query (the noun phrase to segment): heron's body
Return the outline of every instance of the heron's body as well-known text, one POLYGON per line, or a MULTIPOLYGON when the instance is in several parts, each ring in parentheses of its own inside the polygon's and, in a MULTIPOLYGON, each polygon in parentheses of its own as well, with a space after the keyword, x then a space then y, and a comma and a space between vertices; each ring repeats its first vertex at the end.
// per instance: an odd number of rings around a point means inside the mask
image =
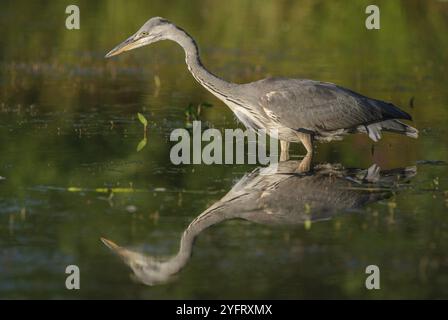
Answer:
POLYGON ((368 98, 334 84, 310 80, 279 78, 270 78, 238 86, 234 98, 230 100, 224 98, 223 100, 246 126, 255 129, 278 129, 280 140, 291 142, 299 142, 298 133, 310 134, 318 140, 328 141, 341 138, 343 134, 359 132, 368 133, 373 140, 378 141, 381 128, 392 131, 396 125, 396 130, 412 136, 416 132, 395 119, 412 119, 409 115, 391 104, 381 101, 368 98), (249 94, 254 90, 256 94, 249 94), (242 92, 238 96, 238 91, 242 92))
POLYGON ((358 132, 365 133, 374 141, 378 141, 381 137, 381 130, 403 134, 410 137, 417 138, 418 130, 403 123, 397 119, 412 120, 411 116, 390 103, 369 98, 334 84, 310 80, 279 78, 269 78, 245 84, 237 84, 228 82, 209 72, 201 63, 198 48, 193 38, 184 31, 167 20, 157 17, 151 19, 134 35, 112 50, 107 57, 161 40, 172 40, 182 46, 185 52, 187 66, 194 78, 209 91, 226 104, 235 114, 238 119, 247 127, 255 130, 264 129, 267 133, 276 132, 282 143, 282 153, 288 150, 290 142, 302 142, 306 148, 308 152, 312 152, 312 144, 314 139, 322 141, 329 141, 342 138, 345 134, 358 132))

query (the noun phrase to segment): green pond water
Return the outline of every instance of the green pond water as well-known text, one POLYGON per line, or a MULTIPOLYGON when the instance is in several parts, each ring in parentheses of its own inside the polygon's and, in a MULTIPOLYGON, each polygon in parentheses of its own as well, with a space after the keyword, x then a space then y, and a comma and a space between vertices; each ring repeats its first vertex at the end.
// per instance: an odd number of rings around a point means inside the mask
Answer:
POLYGON ((81 29, 69 31, 65 27, 65 2, 26 1, 2 1, 0 13, 0 277, 0 298, 63 298, 207 299, 223 298, 247 299, 353 298, 448 298, 448 129, 448 1, 375 1, 381 11, 381 30, 365 30, 365 8, 372 1, 172 1, 83 1, 76 1, 81 11, 81 29), (163 16, 180 25, 197 39, 204 64, 213 72, 232 82, 243 83, 274 75, 330 81, 372 97, 393 102, 412 115, 421 135, 418 140, 388 133, 376 144, 365 135, 350 135, 340 142, 318 145, 310 172, 296 172, 305 150, 299 144, 292 147, 292 161, 279 166, 287 174, 261 175, 256 165, 173 165, 170 160, 170 134, 173 129, 187 127, 186 108, 206 102, 214 106, 202 108, 199 117, 205 123, 220 130, 240 127, 230 110, 193 80, 186 67, 182 50, 175 43, 163 42, 106 60, 104 54, 129 36, 152 16, 163 16), (81 290, 66 290, 66 266, 79 266, 81 290), (381 290, 366 290, 366 266, 379 266, 381 290), (137 146, 145 134, 136 114, 141 113, 148 119, 147 145, 137 153, 137 146), (268 189, 273 182, 278 188, 268 189))

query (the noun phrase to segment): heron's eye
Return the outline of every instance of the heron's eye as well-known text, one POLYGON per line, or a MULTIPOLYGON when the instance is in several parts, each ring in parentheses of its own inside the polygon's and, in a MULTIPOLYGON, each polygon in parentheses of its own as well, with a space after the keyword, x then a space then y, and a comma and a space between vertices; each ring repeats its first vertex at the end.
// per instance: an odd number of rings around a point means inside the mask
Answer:
POLYGON ((142 32, 141 33, 142 38, 144 36, 148 36, 148 32, 144 31, 142 32))

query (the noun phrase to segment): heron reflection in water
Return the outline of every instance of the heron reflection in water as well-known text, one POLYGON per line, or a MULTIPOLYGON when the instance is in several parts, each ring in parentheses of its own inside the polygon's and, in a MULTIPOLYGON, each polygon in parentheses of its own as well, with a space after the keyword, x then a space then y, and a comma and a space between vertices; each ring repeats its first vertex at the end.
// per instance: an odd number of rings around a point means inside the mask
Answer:
MULTIPOLYGON (((247 174, 222 198, 207 209, 191 222, 182 235, 178 253, 168 258, 159 258, 124 248, 107 239, 102 238, 103 243, 119 256, 132 269, 135 279, 147 285, 166 283, 185 267, 191 257, 195 239, 207 228, 227 220, 238 218, 267 225, 300 225, 308 221, 314 222, 331 219, 334 215, 362 207, 368 204, 390 197, 394 191, 400 190, 416 173, 416 166, 388 170, 382 170, 375 164, 367 169, 347 169, 338 164, 304 165, 292 160, 279 163, 277 172, 270 174, 263 173, 263 168, 258 168, 247 174), (312 168, 307 171, 301 168, 312 168)), ((301 161, 309 161, 308 157, 301 161)))

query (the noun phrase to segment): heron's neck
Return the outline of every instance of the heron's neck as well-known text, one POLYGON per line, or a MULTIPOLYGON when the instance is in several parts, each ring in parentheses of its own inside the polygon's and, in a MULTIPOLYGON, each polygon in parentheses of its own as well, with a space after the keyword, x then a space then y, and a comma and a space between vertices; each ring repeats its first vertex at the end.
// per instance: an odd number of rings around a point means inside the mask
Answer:
POLYGON ((203 65, 200 59, 198 47, 193 38, 184 31, 178 28, 177 31, 170 39, 181 45, 185 52, 186 62, 189 70, 195 79, 209 91, 220 99, 225 99, 231 91, 236 85, 226 81, 216 76, 207 70, 203 65))

